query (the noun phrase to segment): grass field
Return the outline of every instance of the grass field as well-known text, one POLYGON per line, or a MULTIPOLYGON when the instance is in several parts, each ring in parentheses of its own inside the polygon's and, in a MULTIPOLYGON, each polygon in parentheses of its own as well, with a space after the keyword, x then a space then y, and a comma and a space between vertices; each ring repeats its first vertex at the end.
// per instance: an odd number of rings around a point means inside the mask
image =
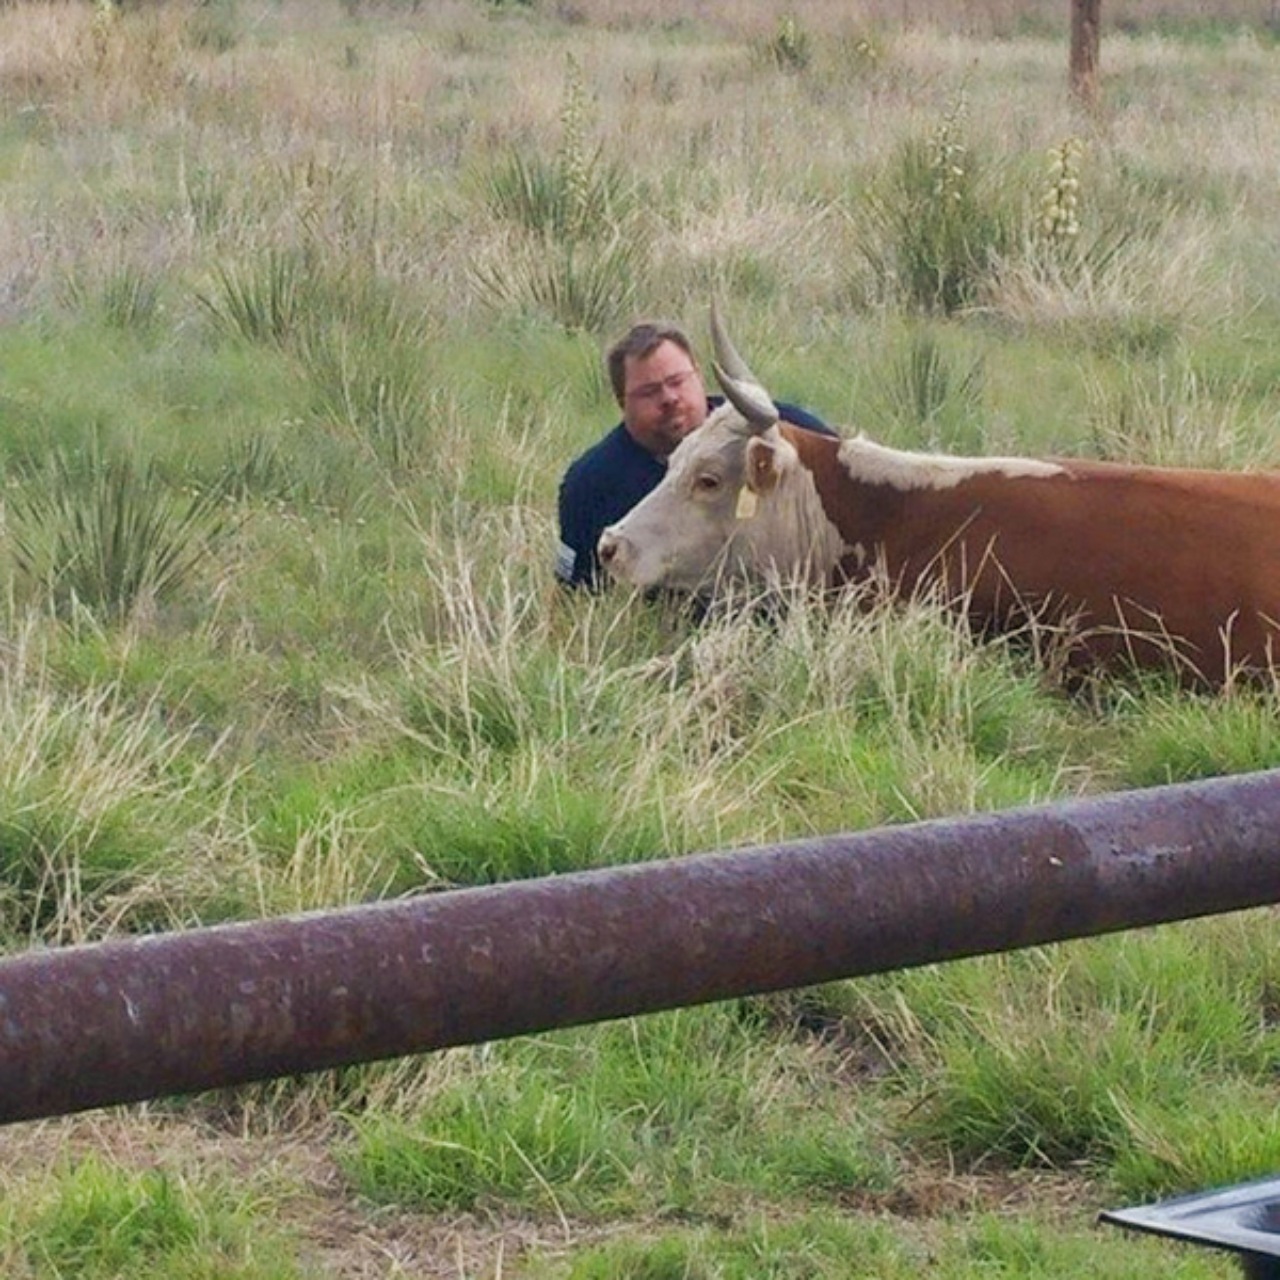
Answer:
MULTIPOLYGON (((981 644, 926 606, 870 613, 799 606, 775 621, 687 619, 617 593, 569 597, 553 585, 555 487, 566 462, 617 418, 600 361, 607 342, 640 314, 676 317, 702 342, 710 296, 721 296, 738 346, 775 394, 894 445, 1257 467, 1280 459, 1279 21, 1274 3, 1107 2, 1100 108, 1082 115, 1066 94, 1066 0, 780 5, 659 0, 206 0, 202 3, 11 3, 0 9, 0 951, 80 942, 1233 773, 1280 764, 1280 688, 1193 695, 1159 679, 1110 679, 1069 695, 1020 651, 981 644)), ((1098 1209, 1272 1172, 1280 1165, 1280 964, 1272 911, 1258 911, 0 1131, 0 1273, 23 1280, 137 1276, 229 1280, 394 1276, 548 1280, 893 1277, 1216 1277, 1236 1274, 1227 1258, 1095 1227, 1098 1209)))

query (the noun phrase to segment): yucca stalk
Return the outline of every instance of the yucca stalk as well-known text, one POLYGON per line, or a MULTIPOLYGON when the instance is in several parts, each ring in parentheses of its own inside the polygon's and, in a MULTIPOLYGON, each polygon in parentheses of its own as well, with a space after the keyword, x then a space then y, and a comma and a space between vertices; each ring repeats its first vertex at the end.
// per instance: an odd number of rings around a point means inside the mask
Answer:
POLYGON ((796 72, 804 70, 810 63, 812 57, 810 37, 793 12, 787 13, 779 18, 775 35, 763 45, 763 54, 766 61, 783 72, 796 72))
POLYGON ((482 180, 482 196, 494 216, 515 223, 534 233, 552 236, 567 243, 607 239, 633 212, 636 196, 629 176, 621 166, 605 161, 599 148, 592 149, 588 140, 589 105, 581 63, 572 54, 567 58, 563 101, 560 114, 560 142, 553 159, 510 149, 482 180))
POLYGON ((996 262, 1016 240, 1016 220, 996 184, 984 178, 978 158, 964 142, 965 96, 962 90, 929 138, 908 138, 885 180, 868 195, 865 206, 866 220, 856 245, 865 263, 913 309, 950 315, 978 303, 996 262))
POLYGON ((586 103, 581 64, 575 56, 569 55, 567 62, 564 106, 561 113, 562 136, 559 160, 559 168, 564 195, 565 213, 564 233, 571 242, 591 233, 590 223, 593 203, 592 158, 588 153, 585 135, 586 103))
POLYGON ((1078 137, 1070 137, 1048 151, 1049 167, 1048 180, 1041 202, 1038 230, 1043 240, 1051 244, 1070 244, 1078 239, 1080 231, 1079 213, 1080 163, 1084 149, 1084 143, 1078 137))

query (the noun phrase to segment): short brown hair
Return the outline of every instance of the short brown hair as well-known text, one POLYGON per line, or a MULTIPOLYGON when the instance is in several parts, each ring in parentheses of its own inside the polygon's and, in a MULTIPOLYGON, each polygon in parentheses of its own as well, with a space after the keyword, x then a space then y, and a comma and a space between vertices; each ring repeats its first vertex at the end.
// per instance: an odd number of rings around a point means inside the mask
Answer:
POLYGON ((617 401, 621 406, 625 400, 625 363, 628 358, 643 359, 650 355, 662 342, 671 342, 685 352, 696 365, 696 360, 689 340, 679 328, 667 322, 642 322, 635 325, 608 350, 606 362, 610 380, 617 401))

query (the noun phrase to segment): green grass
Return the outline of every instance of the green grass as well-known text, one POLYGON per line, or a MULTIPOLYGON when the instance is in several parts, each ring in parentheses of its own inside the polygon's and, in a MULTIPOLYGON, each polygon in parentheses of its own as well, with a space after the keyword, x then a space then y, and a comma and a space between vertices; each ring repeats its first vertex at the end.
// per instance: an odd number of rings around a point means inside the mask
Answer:
POLYGON ((797 1048, 772 1049, 761 1043, 753 1022, 729 1005, 715 1010, 680 1012, 615 1024, 599 1032, 569 1034, 493 1049, 459 1070, 459 1079, 408 1120, 360 1119, 348 1169, 364 1193, 384 1202, 467 1209, 505 1202, 525 1205, 531 1212, 587 1218, 689 1213, 695 1217, 726 1208, 736 1194, 767 1196, 785 1203, 818 1191, 846 1193, 888 1187, 893 1161, 873 1131, 850 1114, 835 1133, 815 1108, 824 1095, 839 1110, 842 1104, 812 1055, 797 1048), (759 1109, 764 1098, 776 1100, 766 1116, 759 1109))
MULTIPOLYGON (((1271 104, 1278 94, 1267 6, 1120 5, 1105 39, 1102 118, 1084 123, 1065 100, 1060 5, 921 5, 909 30, 893 8, 636 5, 284 4, 0 7, 0 476, 0 950, 19 950, 606 866, 1259 769, 1280 765, 1275 688, 1192 695, 1161 679, 1112 679, 1069 695, 1031 644, 982 644, 933 608, 798 607, 703 621, 619 593, 569 597, 552 584, 556 485, 566 463, 618 417, 600 360, 607 341, 641 314, 684 322, 701 348, 713 293, 774 393, 901 448, 1094 456, 1231 467, 1274 463, 1280 339, 1271 104)), ((1093 1227, 1098 1208, 1271 1172, 1277 1164, 1274 913, 1262 911, 331 1073, 0 1135, 0 1270, 20 1277, 373 1275, 718 1277, 1222 1275, 1225 1260, 1093 1227)))
POLYGON ((229 816, 218 811, 227 793, 218 740, 192 725, 168 725, 164 686, 134 698, 117 681, 92 684, 78 692, 61 686, 31 632, 19 636, 0 673, 0 721, 5 726, 0 754, 0 938, 75 942, 127 928, 171 927, 196 915, 231 889, 234 878, 229 816), (192 861, 191 850, 203 846, 203 855, 192 861))
POLYGON ((909 1280, 923 1269, 946 1280, 977 1280, 994 1275, 1027 1277, 1094 1276, 1112 1280, 1139 1280, 1157 1267, 1178 1280, 1204 1280, 1224 1274, 1219 1263, 1186 1251, 1175 1253, 1150 1241, 1117 1238, 1086 1229, 1068 1229, 1029 1217, 1018 1223, 993 1215, 977 1215, 968 1226, 957 1220, 939 1230, 923 1231, 894 1222, 856 1220, 836 1214, 818 1212, 782 1224, 761 1216, 725 1230, 680 1228, 649 1238, 625 1238, 585 1250, 569 1264, 536 1266, 531 1275, 579 1280, 754 1280, 909 1280))
POLYGON ((0 1222, 0 1256, 8 1273, 30 1276, 35 1280, 72 1275, 93 1280, 135 1273, 166 1278, 188 1277, 204 1280, 290 1280, 304 1273, 288 1258, 289 1242, 280 1232, 268 1231, 252 1199, 231 1184, 201 1185, 161 1169, 132 1170, 93 1156, 52 1173, 11 1219, 0 1222))

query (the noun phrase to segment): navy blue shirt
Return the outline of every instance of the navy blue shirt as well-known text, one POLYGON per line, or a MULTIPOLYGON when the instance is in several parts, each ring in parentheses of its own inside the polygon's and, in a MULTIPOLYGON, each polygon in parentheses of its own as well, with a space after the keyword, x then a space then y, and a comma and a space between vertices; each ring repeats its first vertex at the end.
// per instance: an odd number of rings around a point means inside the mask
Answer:
MULTIPOLYGON (((660 483, 666 473, 666 463, 638 445, 621 423, 574 461, 564 475, 559 492, 560 543, 555 570, 557 578, 570 586, 598 586, 604 577, 595 551, 603 530, 620 519, 660 483)), ((836 435, 820 419, 798 407, 781 403, 777 405, 782 420, 826 435, 836 435)), ((722 397, 708 397, 709 412, 723 403, 722 397)))

